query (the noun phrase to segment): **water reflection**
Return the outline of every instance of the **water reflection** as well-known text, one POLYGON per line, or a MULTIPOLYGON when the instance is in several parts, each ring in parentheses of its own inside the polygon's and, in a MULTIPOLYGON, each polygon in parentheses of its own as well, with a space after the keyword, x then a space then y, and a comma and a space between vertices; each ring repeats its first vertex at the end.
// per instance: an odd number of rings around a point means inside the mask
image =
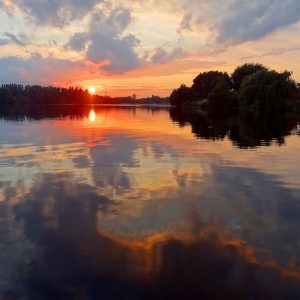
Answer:
POLYGON ((20 116, 13 122, 5 117, 0 126, 1 145, 0 150, 0 266, 0 295, 5 299, 264 299, 298 299, 300 295, 300 221, 300 194, 298 160, 300 145, 295 130, 289 127, 293 135, 286 137, 284 148, 271 143, 255 152, 242 150, 232 147, 230 135, 223 135, 223 141, 209 141, 197 140, 191 135, 189 127, 181 128, 169 120, 169 111, 164 109, 112 108, 93 108, 96 119, 89 127, 91 109, 87 107, 80 110, 74 107, 69 112, 61 107, 59 116, 45 109, 46 118, 38 119, 32 115, 20 116))
POLYGON ((96 120, 96 115, 94 109, 91 109, 89 115, 89 119, 91 122, 95 122, 96 120))
POLYGON ((253 148, 261 146, 270 146, 273 142, 282 145, 285 143, 285 137, 291 134, 296 134, 300 135, 300 131, 297 125, 300 120, 299 114, 292 113, 285 115, 280 115, 276 114, 259 116, 251 113, 240 113, 236 116, 206 115, 200 112, 171 109, 170 114, 171 119, 179 124, 180 126, 191 125, 192 131, 198 138, 211 139, 213 140, 228 137, 232 140, 234 144, 241 148, 253 148))
MULTIPOLYGON (((299 292, 299 272, 285 262, 281 267, 272 255, 272 251, 259 245, 252 245, 241 239, 231 239, 216 225, 207 220, 191 220, 194 227, 190 233, 161 233, 152 235, 140 242, 129 241, 118 236, 109 234, 99 228, 99 219, 116 213, 120 214, 118 204, 98 194, 93 187, 83 184, 76 184, 74 179, 67 173, 58 175, 53 174, 44 174, 35 178, 33 187, 20 203, 14 206, 16 221, 24 224, 24 236, 29 236, 36 249, 26 274, 15 280, 22 280, 18 290, 8 288, 4 293, 5 299, 18 299, 22 295, 28 295, 29 299, 33 297, 48 299, 95 299, 103 297, 107 299, 160 299, 162 294, 166 299, 178 298, 198 299, 202 297, 209 299, 228 297, 232 299, 264 299, 268 296, 272 299, 295 299, 299 292)), ((26 266, 25 256, 22 263, 26 266)), ((291 261, 296 258, 290 255, 291 261)))

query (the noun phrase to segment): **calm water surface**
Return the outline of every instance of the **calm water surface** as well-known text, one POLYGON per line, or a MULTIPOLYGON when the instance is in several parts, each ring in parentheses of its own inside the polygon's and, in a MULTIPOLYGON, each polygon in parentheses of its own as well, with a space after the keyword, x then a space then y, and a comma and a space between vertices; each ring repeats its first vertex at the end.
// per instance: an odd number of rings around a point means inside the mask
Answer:
MULTIPOLYGON (((70 114, 57 106, 55 114, 47 110, 39 116, 39 112, 20 116, 2 116, 0 123, 0 299, 261 299, 300 299, 300 127, 292 122, 281 136, 277 131, 268 140, 252 138, 253 147, 245 146, 245 139, 239 139, 234 129, 223 134, 201 135, 204 129, 180 120, 166 109, 88 107, 70 114)), ((209 125, 205 128, 211 133, 214 127, 209 125)))

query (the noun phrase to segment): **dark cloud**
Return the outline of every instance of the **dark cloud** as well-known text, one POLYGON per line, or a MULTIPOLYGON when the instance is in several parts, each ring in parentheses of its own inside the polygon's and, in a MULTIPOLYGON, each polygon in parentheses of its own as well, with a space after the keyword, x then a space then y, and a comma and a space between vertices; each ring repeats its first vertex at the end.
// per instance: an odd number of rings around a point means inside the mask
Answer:
POLYGON ((83 1, 77 0, 63 0, 65 1, 55 0, 48 1, 40 0, 12 0, 10 6, 2 2, 1 5, 6 12, 11 13, 17 8, 21 10, 28 18, 38 25, 49 25, 57 27, 62 27, 68 24, 75 19, 79 19, 83 17, 91 11, 96 4, 102 2, 102 0, 87 0, 83 1))
POLYGON ((237 44, 252 40, 256 40, 264 37, 275 31, 300 21, 300 2, 297 0, 289 0, 285 1, 277 0, 257 0, 251 1, 229 0, 225 2, 220 0, 210 1, 203 1, 200 3, 196 0, 177 0, 169 9, 174 10, 175 6, 180 8, 185 12, 179 25, 178 32, 181 33, 185 31, 197 30, 201 31, 205 28, 211 30, 211 38, 216 40, 217 44, 237 44))
POLYGON ((29 43, 29 39, 28 38, 25 34, 20 34, 19 36, 15 36, 17 35, 11 33, 5 32, 4 35, 6 37, 12 42, 19 46, 24 47, 29 43))
POLYGON ((93 62, 96 63, 106 62, 101 68, 106 71, 112 73, 123 73, 130 70, 135 69, 140 65, 140 62, 137 54, 134 50, 134 48, 140 41, 132 35, 129 35, 119 39, 109 35, 99 33, 93 36, 92 41, 88 49, 87 54, 87 58, 93 62))
POLYGON ((85 49, 85 46, 89 39, 89 37, 87 33, 75 33, 70 39, 67 46, 71 49, 77 51, 81 51, 85 49))
POLYGON ((4 38, 0 38, 0 46, 3 46, 11 44, 15 44, 19 46, 24 47, 30 43, 30 41, 27 35, 23 34, 16 35, 12 33, 6 32, 4 34, 4 38))
POLYGON ((122 73, 138 67, 141 63, 135 48, 140 42, 133 34, 124 34, 124 32, 130 23, 132 19, 130 11, 128 9, 120 8, 115 8, 107 16, 100 10, 94 13, 89 26, 88 31, 75 33, 70 39, 67 45, 70 49, 77 51, 81 51, 87 48, 86 55, 87 59, 96 64, 101 64, 101 69, 111 73, 122 73))
POLYGON ((282 0, 273 0, 271 1, 256 1, 246 2, 236 1, 229 7, 228 12, 218 25, 218 42, 223 43, 229 43, 233 44, 262 38, 280 28, 293 24, 300 20, 300 2, 296 0, 280 1, 282 0))
POLYGON ((180 47, 174 48, 171 52, 167 52, 164 48, 160 47, 158 47, 155 52, 151 58, 151 62, 154 63, 164 63, 171 60, 180 58, 182 57, 184 53, 182 48, 180 47))

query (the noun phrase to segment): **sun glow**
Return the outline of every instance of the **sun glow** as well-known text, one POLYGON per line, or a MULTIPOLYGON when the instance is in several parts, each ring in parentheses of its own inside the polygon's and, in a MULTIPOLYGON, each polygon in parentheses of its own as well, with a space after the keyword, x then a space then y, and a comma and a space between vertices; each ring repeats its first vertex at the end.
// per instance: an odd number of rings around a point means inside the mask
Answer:
POLYGON ((96 120, 96 115, 94 110, 92 109, 89 114, 89 121, 91 122, 95 122, 96 120))
POLYGON ((89 87, 88 90, 89 94, 93 95, 93 93, 94 95, 96 91, 95 87, 89 87))

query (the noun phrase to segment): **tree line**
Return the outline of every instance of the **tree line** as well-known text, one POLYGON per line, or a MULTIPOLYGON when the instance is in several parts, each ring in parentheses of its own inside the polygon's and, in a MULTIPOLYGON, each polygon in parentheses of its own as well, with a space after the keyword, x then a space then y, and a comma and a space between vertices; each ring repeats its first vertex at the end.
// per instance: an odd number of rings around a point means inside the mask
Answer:
POLYGON ((248 63, 236 68, 230 77, 227 72, 212 71, 201 73, 193 80, 193 85, 189 87, 183 84, 177 89, 173 90, 170 96, 170 104, 177 107, 183 107, 196 106, 203 110, 211 112, 219 112, 224 113, 242 110, 247 110, 259 112, 278 111, 286 110, 298 103, 298 108, 300 101, 300 90, 297 86, 296 82, 291 78, 292 73, 287 71, 279 72, 272 70, 261 64, 248 63))
POLYGON ((148 97, 150 98, 137 99, 136 95, 124 97, 114 97, 94 95, 90 94, 87 89, 83 89, 79 87, 73 87, 65 88, 49 86, 48 87, 44 87, 37 85, 33 85, 5 84, 0 87, 0 105, 38 105, 61 104, 169 104, 169 98, 163 98, 156 96, 148 97))

